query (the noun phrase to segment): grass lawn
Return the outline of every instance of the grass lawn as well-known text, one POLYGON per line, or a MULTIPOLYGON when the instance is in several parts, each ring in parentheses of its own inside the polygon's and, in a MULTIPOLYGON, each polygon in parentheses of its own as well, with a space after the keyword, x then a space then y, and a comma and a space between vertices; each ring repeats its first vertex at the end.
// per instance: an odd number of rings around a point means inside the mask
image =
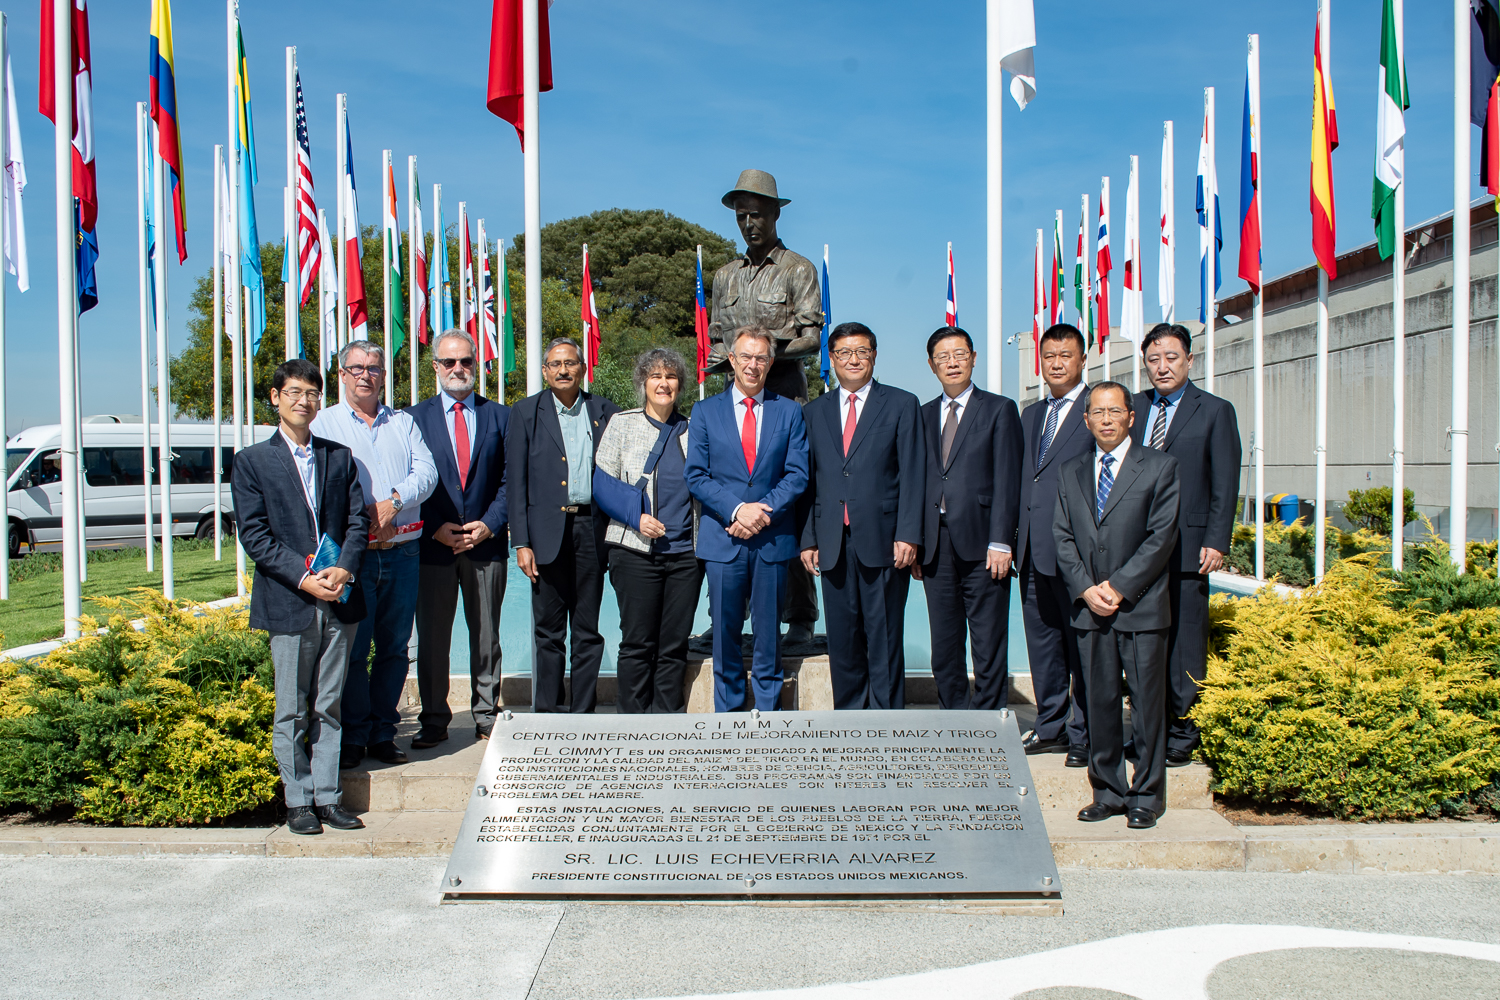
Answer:
MULTIPOLYGON (((9 601, 0 605, 1 646, 8 648, 61 637, 63 629, 63 578, 60 571, 48 571, 11 582, 9 601)), ((174 545, 174 575, 176 599, 208 602, 236 594, 234 550, 232 544, 225 544, 223 561, 215 562, 212 542, 174 545)), ((156 573, 146 572, 144 550, 138 548, 108 552, 93 552, 87 568, 88 578, 83 585, 83 612, 103 618, 107 612, 89 599, 98 596, 127 596, 134 587, 161 588, 160 551, 156 555, 156 573)), ((18 569, 32 556, 15 562, 18 569)))

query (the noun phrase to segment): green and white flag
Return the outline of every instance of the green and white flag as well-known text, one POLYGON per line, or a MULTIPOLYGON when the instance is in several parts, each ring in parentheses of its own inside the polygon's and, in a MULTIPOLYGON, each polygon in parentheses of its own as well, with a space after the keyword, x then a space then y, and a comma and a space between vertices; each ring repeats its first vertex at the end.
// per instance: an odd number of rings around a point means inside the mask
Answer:
POLYGON ((1404 180, 1404 112, 1409 106, 1402 48, 1402 34, 1396 11, 1397 0, 1384 0, 1381 40, 1380 74, 1372 214, 1381 259, 1389 259, 1399 243, 1395 220, 1395 192, 1404 180))
POLYGON ((406 328, 401 290, 401 272, 400 259, 401 235, 396 214, 397 208, 393 167, 388 164, 388 175, 386 179, 387 196, 383 214, 383 226, 389 272, 390 299, 385 306, 390 310, 391 318, 393 358, 401 352, 406 338, 406 328))
POLYGON ((497 253, 499 264, 496 291, 496 302, 501 333, 503 373, 508 374, 516 369, 514 319, 509 290, 507 261, 502 239, 497 241, 497 253))

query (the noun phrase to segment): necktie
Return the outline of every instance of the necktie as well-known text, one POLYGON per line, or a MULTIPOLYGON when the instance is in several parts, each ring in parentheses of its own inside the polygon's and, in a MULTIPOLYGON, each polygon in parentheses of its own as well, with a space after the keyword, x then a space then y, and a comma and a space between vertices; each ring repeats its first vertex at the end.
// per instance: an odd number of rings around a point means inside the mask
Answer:
MULTIPOLYGON (((849 412, 843 430, 843 449, 846 457, 857 426, 857 413, 856 406, 858 399, 857 395, 850 393, 848 397, 849 403, 849 412)), ((847 501, 844 508, 844 525, 850 524, 847 503, 847 501)))
POLYGON ((941 463, 944 468, 948 467, 952 446, 955 438, 958 425, 959 403, 955 400, 950 400, 948 416, 946 423, 943 428, 941 439, 941 463))
POLYGON ((1154 449, 1161 450, 1164 446, 1167 423, 1168 400, 1163 397, 1158 400, 1156 417, 1153 425, 1150 446, 1154 449))
POLYGON ((1040 468, 1050 447, 1058 426, 1058 417, 1062 404, 1067 400, 1063 399, 1051 399, 1046 417, 1036 466, 1040 468))
POLYGON ((1098 482, 1096 508, 1096 520, 1101 520, 1114 480, 1111 470, 1111 467, 1115 460, 1114 455, 1106 454, 1100 459, 1101 469, 1098 482))
POLYGON ((744 398, 743 403, 746 408, 746 413, 742 425, 742 447, 748 471, 753 472, 756 458, 756 419, 754 410, 755 402, 754 398, 744 398))
POLYGON ((465 407, 462 402, 456 402, 453 407, 455 434, 455 449, 461 488, 466 488, 470 467, 470 445, 466 419, 464 415, 465 407))

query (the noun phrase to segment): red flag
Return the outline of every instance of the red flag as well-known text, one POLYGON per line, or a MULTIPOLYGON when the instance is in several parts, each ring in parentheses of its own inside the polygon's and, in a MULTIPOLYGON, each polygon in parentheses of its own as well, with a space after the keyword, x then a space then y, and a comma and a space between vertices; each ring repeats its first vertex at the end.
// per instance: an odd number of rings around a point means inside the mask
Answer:
POLYGON ((1487 192, 1496 198, 1496 205, 1500 208, 1500 126, 1500 95, 1500 77, 1490 87, 1485 125, 1482 131, 1482 139, 1484 146, 1484 180, 1487 192))
MULTIPOLYGON (((487 94, 487 106, 490 111, 513 125, 524 149, 523 99, 524 95, 523 46, 523 0, 494 0, 487 94)), ((553 89, 547 0, 535 0, 538 8, 538 41, 539 93, 553 89)))
MULTIPOLYGON (((72 49, 74 64, 72 102, 73 137, 72 176, 73 193, 80 203, 80 232, 93 232, 97 222, 98 202, 93 143, 91 81, 91 55, 86 0, 73 0, 71 21, 72 49)), ((54 53, 55 43, 52 2, 41 0, 39 112, 55 123, 54 53)))
POLYGON ((594 298, 594 291, 590 274, 588 248, 586 243, 583 247, 583 268, 581 284, 581 318, 585 341, 587 378, 592 379, 599 361, 600 339, 599 323, 594 298))

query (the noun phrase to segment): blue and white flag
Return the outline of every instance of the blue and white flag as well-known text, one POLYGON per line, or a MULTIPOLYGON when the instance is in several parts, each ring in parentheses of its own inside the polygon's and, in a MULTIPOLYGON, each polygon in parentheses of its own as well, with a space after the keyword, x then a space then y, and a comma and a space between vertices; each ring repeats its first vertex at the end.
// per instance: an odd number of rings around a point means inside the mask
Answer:
MULTIPOLYGON (((1210 121, 1206 112, 1200 141, 1196 185, 1196 206, 1200 251, 1199 289, 1201 298, 1208 266, 1208 256, 1212 253, 1213 289, 1216 293, 1222 285, 1220 258, 1223 242, 1218 189, 1214 158, 1210 152, 1210 121), (1212 205, 1212 237, 1206 207, 1210 201, 1212 205)), ((1199 320, 1205 324, 1208 320, 1208 301, 1201 301, 1199 320)))

